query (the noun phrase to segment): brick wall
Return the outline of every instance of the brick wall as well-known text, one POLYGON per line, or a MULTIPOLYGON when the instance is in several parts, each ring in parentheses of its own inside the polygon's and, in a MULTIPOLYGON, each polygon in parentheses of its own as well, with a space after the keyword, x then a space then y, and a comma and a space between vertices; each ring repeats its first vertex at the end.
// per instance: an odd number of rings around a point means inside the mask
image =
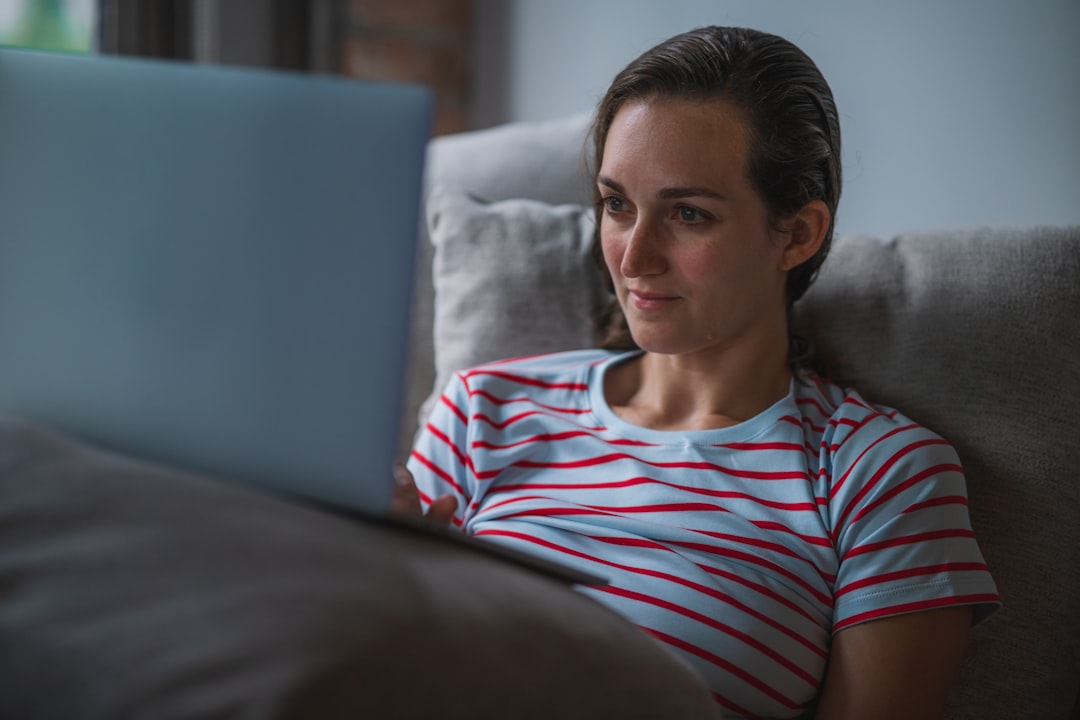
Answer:
POLYGON ((468 71, 471 0, 339 0, 343 3, 338 13, 341 73, 362 79, 417 82, 430 86, 436 94, 435 135, 468 130, 468 71))

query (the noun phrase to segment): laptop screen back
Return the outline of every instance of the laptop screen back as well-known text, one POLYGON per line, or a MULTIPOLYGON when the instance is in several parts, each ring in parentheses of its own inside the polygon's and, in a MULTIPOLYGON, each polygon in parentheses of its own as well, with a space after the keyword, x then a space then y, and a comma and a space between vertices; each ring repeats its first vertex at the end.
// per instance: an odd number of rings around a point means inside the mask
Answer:
POLYGON ((389 468, 396 444, 423 159, 429 131, 430 95, 424 88, 153 61, 0 50, 0 408, 134 456, 378 513, 389 502, 389 468))

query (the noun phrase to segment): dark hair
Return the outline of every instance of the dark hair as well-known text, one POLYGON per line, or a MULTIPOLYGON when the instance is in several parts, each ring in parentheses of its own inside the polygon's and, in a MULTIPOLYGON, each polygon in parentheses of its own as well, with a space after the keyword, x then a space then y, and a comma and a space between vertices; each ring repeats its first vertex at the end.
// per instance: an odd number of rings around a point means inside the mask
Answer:
MULTIPOLYGON (((811 258, 788 272, 786 291, 788 311, 812 283, 830 248, 841 187, 840 129, 837 110, 830 87, 813 61, 800 48, 780 37, 751 29, 713 26, 693 30, 664 41, 636 58, 616 76, 600 103, 592 129, 594 174, 601 168, 606 138, 616 114, 628 101, 659 99, 724 100, 737 106, 748 120, 750 145, 746 174, 764 202, 770 225, 778 230, 811 200, 823 200, 830 212, 830 224, 820 248, 811 258)), ((603 347, 626 349, 636 347, 617 301, 613 299, 599 319, 603 347)), ((804 340, 792 335, 789 352, 792 361, 803 360, 808 350, 804 340)), ((603 269, 599 235, 601 209, 599 191, 594 188, 597 211, 597 227, 593 251, 603 269)), ((609 287, 612 280, 604 270, 609 287)))

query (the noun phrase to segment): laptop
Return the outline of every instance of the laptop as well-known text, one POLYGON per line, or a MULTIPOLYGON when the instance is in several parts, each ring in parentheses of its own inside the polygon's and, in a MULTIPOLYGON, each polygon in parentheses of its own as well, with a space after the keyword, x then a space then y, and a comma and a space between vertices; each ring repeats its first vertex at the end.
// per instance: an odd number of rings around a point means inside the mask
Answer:
MULTIPOLYGON (((411 289, 425 151, 433 102, 425 87, 268 71, 204 66, 178 62, 0 49, 0 411, 22 416, 118 452, 295 497, 347 514, 382 519, 389 506, 407 346, 411 289)), ((576 582, 590 579, 542 562, 542 569, 576 582)), ((491 544, 451 531, 444 535, 487 548, 491 544)), ((533 559, 497 550, 522 563, 533 559)))

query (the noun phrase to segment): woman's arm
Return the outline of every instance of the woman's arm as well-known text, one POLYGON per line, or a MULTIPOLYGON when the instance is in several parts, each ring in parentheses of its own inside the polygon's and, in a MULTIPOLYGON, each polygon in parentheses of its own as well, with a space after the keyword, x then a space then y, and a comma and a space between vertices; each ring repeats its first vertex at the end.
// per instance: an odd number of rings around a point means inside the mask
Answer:
POLYGON ((941 717, 947 694, 963 655, 967 634, 972 621, 971 606, 960 606, 905 614, 867 622, 842 629, 834 638, 816 716, 818 720, 890 719, 917 720, 941 717))

